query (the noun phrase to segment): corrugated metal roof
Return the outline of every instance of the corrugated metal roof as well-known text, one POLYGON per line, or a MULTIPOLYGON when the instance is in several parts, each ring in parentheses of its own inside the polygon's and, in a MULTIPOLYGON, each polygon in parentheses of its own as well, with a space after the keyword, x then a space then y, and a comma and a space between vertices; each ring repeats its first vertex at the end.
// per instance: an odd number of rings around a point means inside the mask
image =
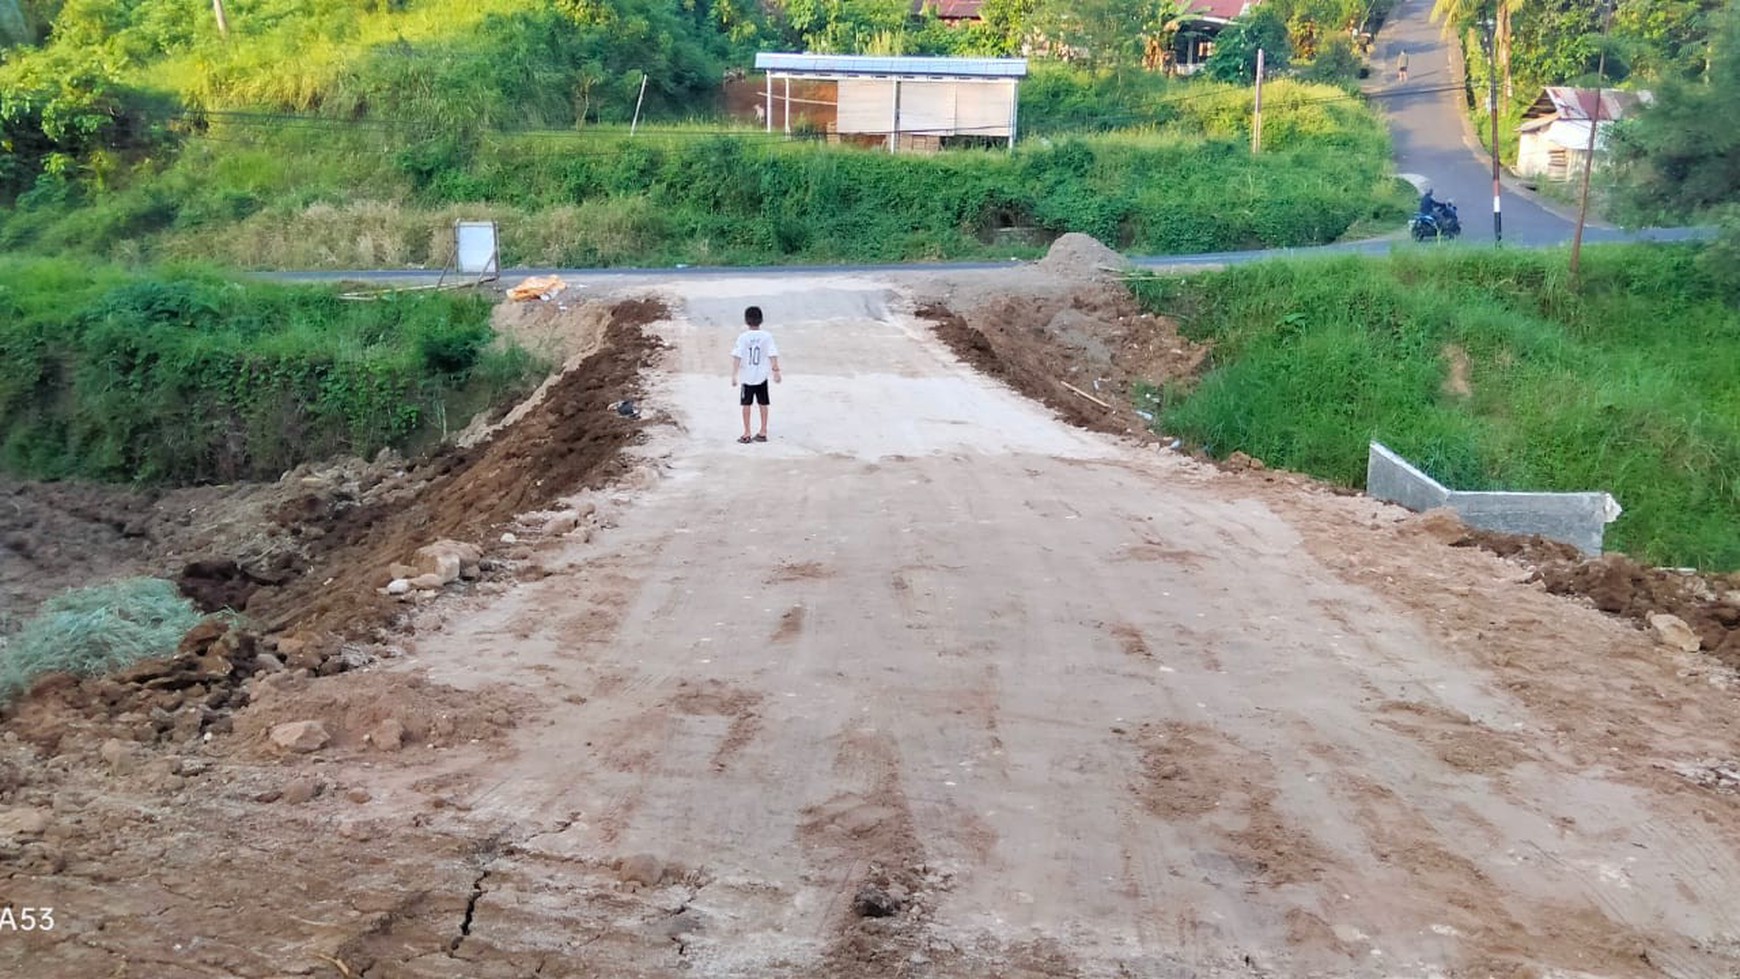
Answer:
POLYGON ((1241 16, 1250 9, 1258 5, 1259 0, 1188 0, 1182 6, 1181 19, 1204 19, 1220 21, 1231 21, 1241 16))
POLYGON ((913 0, 913 14, 922 15, 927 9, 934 9, 938 17, 945 20, 972 20, 981 19, 981 10, 984 0, 913 0))
POLYGON ((1592 118, 1602 121, 1621 119, 1641 105, 1653 100, 1652 94, 1646 91, 1625 91, 1614 89, 1581 89, 1563 86, 1549 86, 1544 89, 1541 96, 1524 114, 1525 119, 1553 117, 1563 120, 1588 120, 1592 118))
POLYGON ((757 53, 755 69, 798 75, 840 76, 845 75, 1003 78, 1023 78, 1029 73, 1027 59, 856 56, 778 53, 757 53))

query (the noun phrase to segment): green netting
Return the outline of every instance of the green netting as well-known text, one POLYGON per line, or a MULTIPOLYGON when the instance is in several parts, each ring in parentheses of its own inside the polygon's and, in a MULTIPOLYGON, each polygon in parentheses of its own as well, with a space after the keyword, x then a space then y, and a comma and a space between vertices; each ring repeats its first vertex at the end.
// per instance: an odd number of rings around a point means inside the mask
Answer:
POLYGON ((50 600, 0 650, 0 700, 15 696, 41 675, 59 671, 87 677, 115 670, 141 660, 173 653, 183 635, 201 620, 199 614, 170 581, 154 578, 134 578, 68 591, 50 600))

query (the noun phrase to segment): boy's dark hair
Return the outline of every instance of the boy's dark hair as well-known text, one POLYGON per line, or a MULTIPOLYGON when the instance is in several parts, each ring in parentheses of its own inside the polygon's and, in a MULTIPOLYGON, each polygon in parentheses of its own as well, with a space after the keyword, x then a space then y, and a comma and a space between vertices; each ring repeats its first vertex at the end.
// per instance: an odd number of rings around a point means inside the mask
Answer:
POLYGON ((758 326, 762 324, 763 320, 763 314, 760 306, 749 306, 745 311, 744 316, 746 324, 752 326, 758 326))

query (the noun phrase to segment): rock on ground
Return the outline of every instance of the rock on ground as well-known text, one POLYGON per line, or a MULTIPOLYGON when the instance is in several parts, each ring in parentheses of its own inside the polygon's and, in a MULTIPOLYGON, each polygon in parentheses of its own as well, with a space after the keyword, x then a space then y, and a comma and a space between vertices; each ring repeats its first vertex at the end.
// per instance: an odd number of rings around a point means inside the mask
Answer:
POLYGON ((1407 519, 1408 526, 1416 532, 1445 544, 1456 544, 1467 539, 1469 535, 1469 530, 1458 514, 1450 508, 1441 507, 1430 510, 1407 519))
POLYGON ((330 743, 330 736, 323 723, 317 720, 307 720, 284 723, 274 726, 269 733, 269 738, 274 745, 285 750, 301 753, 317 751, 330 743))
POLYGON ((1689 653, 1698 651, 1702 645, 1700 637, 1685 621, 1674 615, 1665 613, 1650 615, 1649 621, 1657 636, 1663 643, 1680 651, 1689 653))
POLYGON ((438 575, 443 584, 456 580, 468 570, 475 570, 482 557, 481 549, 472 544, 451 540, 441 540, 419 548, 414 557, 413 566, 421 575, 438 575))
POLYGON ((618 866, 618 879, 623 882, 648 887, 657 886, 664 878, 664 863, 658 858, 649 854, 637 854, 623 859, 618 866))
POLYGON ((320 785, 315 779, 307 777, 293 779, 283 789, 281 799, 286 804, 299 805, 310 801, 320 793, 320 785))
POLYGON ((364 736, 364 740, 375 747, 383 750, 396 751, 401 748, 405 739, 404 725, 397 718, 386 718, 379 723, 364 736))

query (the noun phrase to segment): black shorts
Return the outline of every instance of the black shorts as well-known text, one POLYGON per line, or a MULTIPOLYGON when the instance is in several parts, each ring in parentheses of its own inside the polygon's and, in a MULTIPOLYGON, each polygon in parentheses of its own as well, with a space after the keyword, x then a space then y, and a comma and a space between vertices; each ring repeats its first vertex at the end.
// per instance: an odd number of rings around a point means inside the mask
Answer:
POLYGON ((746 384, 741 384, 740 401, 741 406, 750 406, 753 402, 764 406, 770 404, 769 393, 769 381, 764 381, 754 385, 746 384))

